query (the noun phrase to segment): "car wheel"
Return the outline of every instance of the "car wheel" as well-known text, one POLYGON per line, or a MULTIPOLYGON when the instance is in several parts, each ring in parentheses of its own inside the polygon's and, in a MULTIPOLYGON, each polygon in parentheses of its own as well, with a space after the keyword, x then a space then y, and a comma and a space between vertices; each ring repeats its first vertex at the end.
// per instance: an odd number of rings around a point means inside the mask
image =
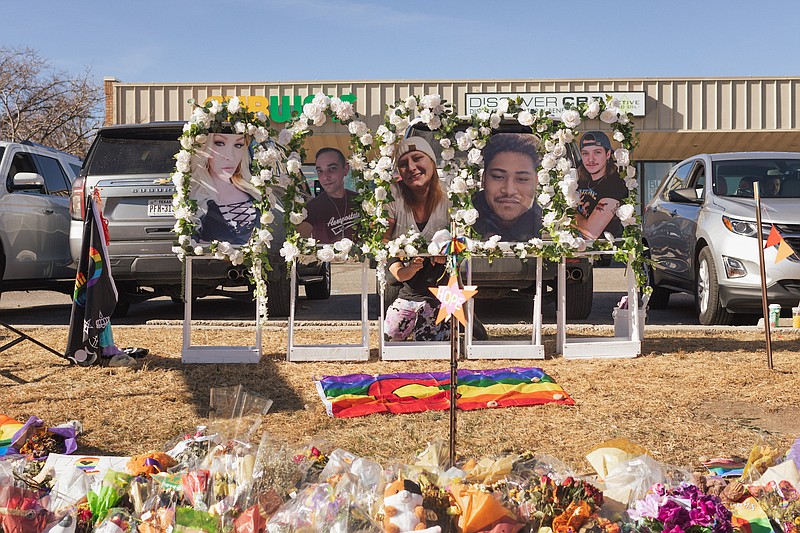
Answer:
POLYGON ((323 280, 305 284, 305 291, 306 297, 310 300, 324 300, 329 298, 331 293, 331 265, 328 261, 322 263, 321 273, 323 277, 323 280))
POLYGON ((717 272, 710 248, 704 247, 699 254, 696 276, 696 304, 699 321, 702 325, 730 325, 734 316, 723 307, 719 299, 719 290, 717 272))
POLYGON ((573 319, 582 320, 587 318, 591 312, 593 301, 593 269, 589 268, 585 279, 579 282, 566 284, 566 315, 568 319, 573 319))
POLYGON ((648 307, 655 310, 660 310, 665 309, 668 307, 671 291, 658 287, 654 286, 654 273, 652 264, 651 264, 649 255, 647 255, 644 264, 645 273, 647 278, 647 284, 652 290, 648 304, 648 307))
POLYGON ((272 271, 269 272, 267 282, 267 312, 270 317, 288 317, 290 308, 290 296, 291 286, 290 279, 288 275, 287 265, 285 261, 280 261, 274 266, 272 271))
POLYGON ((112 314, 112 318, 120 318, 124 317, 128 314, 131 304, 131 299, 122 293, 119 293, 117 303, 112 314))

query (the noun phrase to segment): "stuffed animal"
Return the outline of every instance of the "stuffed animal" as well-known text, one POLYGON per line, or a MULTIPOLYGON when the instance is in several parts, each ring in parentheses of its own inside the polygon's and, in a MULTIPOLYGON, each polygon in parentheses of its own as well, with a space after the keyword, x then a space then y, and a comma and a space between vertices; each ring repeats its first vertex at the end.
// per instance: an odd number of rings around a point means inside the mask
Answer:
POLYGON ((166 471, 177 464, 177 461, 169 455, 165 453, 157 451, 151 451, 145 454, 132 456, 125 466, 132 475, 137 476, 149 477, 150 475, 166 471))
POLYGON ((384 532, 389 533, 405 533, 409 532, 430 533, 441 533, 441 526, 426 527, 425 512, 421 490, 419 485, 413 481, 399 479, 388 485, 384 492, 384 532))

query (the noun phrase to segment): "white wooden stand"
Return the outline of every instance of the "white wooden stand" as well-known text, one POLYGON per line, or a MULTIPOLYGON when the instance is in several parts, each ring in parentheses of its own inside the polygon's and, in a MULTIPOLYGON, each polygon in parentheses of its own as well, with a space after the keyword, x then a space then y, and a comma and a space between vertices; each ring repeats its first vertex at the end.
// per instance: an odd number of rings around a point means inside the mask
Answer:
POLYGON ((192 310, 192 262, 195 257, 185 256, 184 294, 185 298, 183 330, 182 363, 259 363, 262 351, 261 323, 258 311, 261 307, 261 298, 258 299, 256 310, 256 346, 214 346, 192 345, 191 340, 192 310))
MULTIPOLYGON (((629 317, 628 337, 605 337, 568 339, 566 332, 566 259, 562 258, 558 271, 557 310, 557 350, 567 359, 606 358, 633 358, 641 354, 641 339, 639 333, 639 313, 628 313, 629 317)), ((630 256, 626 268, 626 273, 628 280, 628 301, 631 308, 636 308, 639 301, 630 256)))
POLYGON ((368 308, 369 276, 369 267, 367 262, 362 263, 361 290, 361 329, 362 335, 360 344, 334 344, 298 345, 294 343, 295 316, 297 289, 296 262, 292 262, 291 271, 290 300, 290 312, 288 326, 288 360, 292 362, 313 361, 369 361, 369 331, 368 308))
POLYGON ((384 333, 385 307, 385 300, 383 291, 379 291, 379 305, 380 309, 379 326, 379 347, 382 360, 409 360, 432 359, 440 359, 449 360, 451 357, 451 345, 450 341, 417 341, 393 342, 385 341, 384 333))
MULTIPOLYGON (((468 301, 469 310, 468 317, 467 332, 465 336, 466 354, 467 359, 544 359, 545 355, 542 340, 542 257, 536 257, 536 291, 534 297, 532 320, 533 329, 531 339, 522 341, 500 341, 496 340, 478 341, 473 341, 474 309, 474 298, 468 301)), ((468 262, 467 285, 472 285, 472 266, 470 258, 468 262)))

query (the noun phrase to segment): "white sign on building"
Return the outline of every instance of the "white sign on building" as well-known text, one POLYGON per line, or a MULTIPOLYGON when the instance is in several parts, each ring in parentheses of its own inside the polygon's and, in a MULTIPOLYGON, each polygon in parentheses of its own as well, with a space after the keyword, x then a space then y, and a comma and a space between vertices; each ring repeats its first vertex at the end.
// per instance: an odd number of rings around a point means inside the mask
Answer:
POLYGON ((531 111, 543 110, 549 114, 560 115, 564 110, 566 105, 574 106, 583 102, 588 102, 591 98, 602 99, 609 95, 619 100, 621 110, 631 113, 635 116, 645 116, 645 92, 616 92, 602 93, 580 92, 570 92, 568 93, 466 93, 466 114, 471 114, 485 107, 491 110, 497 108, 501 99, 516 99, 519 95, 522 99, 522 106, 531 111))

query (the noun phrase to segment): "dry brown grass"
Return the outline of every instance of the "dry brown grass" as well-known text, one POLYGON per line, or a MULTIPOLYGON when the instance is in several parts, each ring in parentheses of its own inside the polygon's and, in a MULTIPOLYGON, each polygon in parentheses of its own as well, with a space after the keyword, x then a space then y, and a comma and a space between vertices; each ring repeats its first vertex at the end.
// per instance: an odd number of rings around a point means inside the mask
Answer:
MULTIPOLYGON (((458 414, 458 450, 462 456, 480 456, 507 450, 530 450, 555 456, 580 471, 590 469, 583 456, 593 444, 615 437, 626 437, 648 448, 659 461, 694 467, 701 456, 745 456, 761 436, 783 450, 800 434, 800 419, 796 416, 800 363, 797 352, 800 333, 788 330, 773 334, 774 371, 767 370, 762 331, 715 330, 649 331, 643 345, 644 356, 634 359, 565 360, 559 357, 542 361, 461 361, 461 368, 542 367, 574 398, 576 406, 555 405, 462 412, 458 414)), ((151 350, 139 369, 77 368, 26 341, 0 354, 0 412, 22 420, 34 414, 53 424, 75 419, 82 421, 86 432, 79 437, 80 453, 127 455, 161 448, 164 443, 206 421, 210 387, 240 384, 275 401, 261 428, 276 437, 299 443, 314 438, 383 461, 394 458, 404 461, 431 440, 448 436, 448 412, 430 412, 406 415, 376 415, 352 419, 329 419, 314 389, 313 378, 322 375, 448 370, 447 361, 384 362, 373 359, 365 363, 285 363, 286 339, 285 331, 264 331, 264 357, 259 365, 184 365, 180 358, 182 336, 179 326, 114 327, 118 346, 143 346, 151 350)), ((202 329, 192 341, 223 345, 243 344, 251 333, 244 329, 202 329)), ((299 333, 299 342, 357 342, 358 332, 317 328, 299 333)), ((61 350, 66 342, 66 328, 26 329, 30 335, 61 350)), ((546 335, 547 353, 552 353, 553 334, 546 335)))

